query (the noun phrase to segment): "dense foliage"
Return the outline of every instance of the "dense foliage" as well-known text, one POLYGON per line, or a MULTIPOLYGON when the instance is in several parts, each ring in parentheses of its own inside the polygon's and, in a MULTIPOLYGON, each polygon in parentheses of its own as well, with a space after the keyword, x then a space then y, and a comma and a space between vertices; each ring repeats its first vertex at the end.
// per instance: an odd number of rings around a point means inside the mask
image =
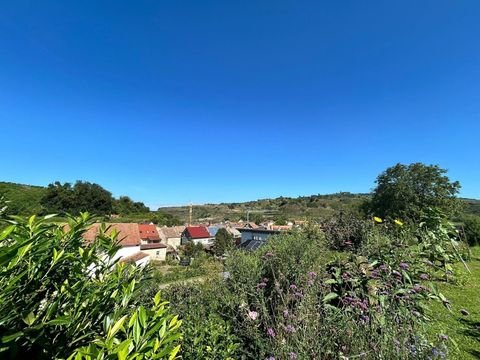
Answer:
POLYGON ((388 221, 380 218, 356 221, 351 227, 346 225, 354 218, 350 216, 330 221, 326 234, 313 224, 301 230, 271 238, 265 246, 254 252, 237 250, 229 254, 225 265, 226 281, 219 282, 217 276, 202 284, 175 286, 167 290, 165 295, 184 322, 182 329, 184 337, 183 348, 184 359, 248 359, 343 359, 352 358, 375 359, 445 359, 448 355, 449 338, 440 333, 432 337, 423 330, 428 318, 428 302, 435 300, 449 308, 450 302, 436 288, 431 280, 440 279, 451 281, 457 276, 452 264, 460 260, 465 250, 452 226, 439 211, 433 210, 424 217, 421 225, 409 228, 400 221, 388 221))
POLYGON ((67 226, 47 222, 48 218, 38 219, 34 216, 26 220, 20 217, 4 219, 6 226, 0 236, 0 349, 2 358, 65 359, 70 356, 76 359, 112 359, 130 357, 149 359, 174 357, 179 350, 178 343, 180 336, 178 330, 179 322, 170 314, 165 302, 157 295, 152 306, 150 299, 144 308, 134 306, 138 292, 138 286, 149 273, 129 264, 119 262, 113 258, 118 249, 116 232, 107 235, 104 225, 93 242, 86 244, 82 236, 92 221, 86 213, 78 217, 69 217, 67 226))
POLYGON ((89 212, 101 215, 110 215, 113 211, 114 200, 112 194, 97 184, 87 182, 77 181, 75 184, 55 182, 47 187, 47 192, 40 202, 47 212, 61 214, 68 213, 77 214, 81 212, 89 212))
POLYGON ((376 181, 377 185, 373 193, 373 196, 369 205, 369 209, 373 215, 394 219, 398 218, 403 220, 418 221, 425 213, 428 208, 437 208, 441 210, 449 216, 455 214, 459 209, 460 204, 456 196, 460 188, 460 184, 457 180, 453 182, 446 176, 447 170, 443 169, 436 165, 425 165, 421 163, 416 163, 408 165, 398 164, 389 168, 379 175, 376 181))
POLYGON ((471 216, 464 216, 462 220, 463 222, 463 229, 465 237, 470 246, 480 245, 480 216, 469 215, 471 216))
POLYGON ((225 228, 220 228, 216 234, 215 237, 214 250, 215 254, 219 256, 223 255, 228 251, 234 248, 235 245, 233 237, 225 228))

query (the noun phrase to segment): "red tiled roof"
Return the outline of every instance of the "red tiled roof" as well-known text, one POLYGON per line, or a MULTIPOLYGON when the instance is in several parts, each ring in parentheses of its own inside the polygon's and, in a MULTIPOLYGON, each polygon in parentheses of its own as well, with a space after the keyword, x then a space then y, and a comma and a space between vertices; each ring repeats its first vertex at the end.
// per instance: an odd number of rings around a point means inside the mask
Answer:
POLYGON ((208 238, 212 237, 206 227, 200 226, 191 226, 186 228, 187 236, 193 239, 208 238))
POLYGON ((153 244, 154 243, 150 244, 144 244, 140 245, 140 250, 149 250, 156 249, 167 248, 167 245, 166 245, 162 243, 157 243, 153 244))
MULTIPOLYGON (((119 232, 118 238, 121 246, 137 246, 141 244, 141 240, 138 228, 138 224, 134 223, 112 223, 106 224, 109 228, 106 233, 110 235, 114 228, 119 232)), ((84 237, 87 242, 92 242, 95 238, 97 236, 100 225, 99 223, 94 224, 84 233, 84 237)))
POLYGON ((140 238, 143 239, 155 241, 155 240, 159 241, 160 237, 155 225, 145 224, 140 224, 139 223, 138 228, 140 234, 140 238))

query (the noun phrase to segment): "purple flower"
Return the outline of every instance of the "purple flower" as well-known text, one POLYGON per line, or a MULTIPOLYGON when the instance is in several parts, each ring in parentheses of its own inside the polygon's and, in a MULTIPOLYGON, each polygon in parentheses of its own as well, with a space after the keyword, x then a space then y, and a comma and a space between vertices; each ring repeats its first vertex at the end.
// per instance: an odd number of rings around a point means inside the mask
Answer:
POLYGON ((381 264, 379 268, 380 270, 385 272, 388 271, 388 267, 384 264, 381 264))
POLYGON ((266 260, 274 256, 274 254, 272 252, 268 252, 264 254, 262 258, 265 260, 266 260))
POLYGON ((263 289, 268 285, 264 282, 259 282, 261 283, 257 284, 257 289, 263 289))
POLYGON ((311 280, 312 279, 318 275, 316 274, 318 273, 312 271, 308 272, 308 276, 311 280))
POLYGON ((289 314, 289 310, 287 309, 285 309, 284 308, 283 313, 284 318, 288 318, 289 314))
POLYGON ((267 358, 265 359, 267 360, 276 360, 275 357, 271 356, 267 358))
POLYGON ((297 354, 294 352, 290 352, 289 355, 289 359, 292 360, 296 360, 297 358, 297 354))
POLYGON ((370 275, 371 278, 374 279, 378 279, 379 277, 379 271, 377 270, 373 270, 370 275))
POLYGON ((270 337, 274 338, 276 335, 275 331, 271 328, 268 328, 267 331, 267 335, 270 337))
POLYGON ((403 262, 402 261, 399 265, 399 267, 403 270, 407 270, 409 269, 409 265, 407 263, 403 262))
POLYGON ((429 278, 428 274, 423 273, 423 274, 420 275, 420 279, 423 280, 428 280, 429 278))
POLYGON ((262 282, 267 283, 268 283, 269 279, 268 278, 264 278, 263 277, 262 282))
POLYGON ((292 290, 296 290, 297 288, 298 287, 294 284, 292 284, 288 287, 292 290))
POLYGON ((392 274, 400 278, 402 277, 401 273, 395 270, 394 271, 393 269, 392 274))
POLYGON ((298 292, 297 292, 293 295, 298 298, 303 298, 304 296, 302 293, 298 292))
POLYGON ((287 325, 285 328, 285 331, 288 333, 295 333, 296 331, 295 327, 291 325, 287 325))
POLYGON ((350 274, 347 272, 346 272, 342 274, 342 279, 344 280, 348 280, 350 278, 350 274))
POLYGON ((254 311, 250 311, 248 312, 248 316, 251 320, 255 321, 258 317, 258 313, 254 311))

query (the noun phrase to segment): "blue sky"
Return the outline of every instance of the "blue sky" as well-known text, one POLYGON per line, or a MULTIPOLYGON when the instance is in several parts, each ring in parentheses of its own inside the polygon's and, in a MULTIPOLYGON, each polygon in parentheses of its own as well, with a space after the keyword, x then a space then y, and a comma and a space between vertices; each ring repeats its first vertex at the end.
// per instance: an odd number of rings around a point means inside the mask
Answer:
POLYGON ((420 161, 448 168, 451 178, 462 182, 462 196, 480 198, 480 41, 480 4, 477 0, 331 1, 76 1, 17 1, 0 3, 0 111, 2 166, 0 180, 41 185, 57 180, 70 182, 81 179, 99 183, 117 196, 123 193, 154 207, 158 205, 251 200, 264 197, 291 196, 342 191, 367 192, 373 188, 375 177, 390 165, 420 161))

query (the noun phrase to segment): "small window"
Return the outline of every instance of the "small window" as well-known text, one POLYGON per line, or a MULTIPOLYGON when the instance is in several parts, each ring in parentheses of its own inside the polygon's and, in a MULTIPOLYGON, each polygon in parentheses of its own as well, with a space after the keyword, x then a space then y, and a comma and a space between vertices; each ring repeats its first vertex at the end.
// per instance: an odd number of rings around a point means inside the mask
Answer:
POLYGON ((160 255, 160 251, 156 251, 156 255, 159 256, 160 255))

